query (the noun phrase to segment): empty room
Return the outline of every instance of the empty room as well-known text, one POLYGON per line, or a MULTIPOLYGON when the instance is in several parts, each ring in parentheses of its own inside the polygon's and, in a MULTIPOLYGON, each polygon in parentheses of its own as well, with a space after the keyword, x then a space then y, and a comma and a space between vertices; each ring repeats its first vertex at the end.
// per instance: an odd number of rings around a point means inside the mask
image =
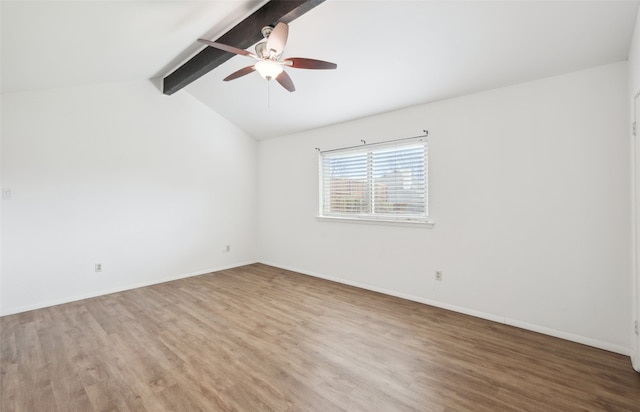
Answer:
POLYGON ((0 411, 640 411, 640 144, 637 140, 640 111, 640 1, 200 0, 0 0, 0 411))

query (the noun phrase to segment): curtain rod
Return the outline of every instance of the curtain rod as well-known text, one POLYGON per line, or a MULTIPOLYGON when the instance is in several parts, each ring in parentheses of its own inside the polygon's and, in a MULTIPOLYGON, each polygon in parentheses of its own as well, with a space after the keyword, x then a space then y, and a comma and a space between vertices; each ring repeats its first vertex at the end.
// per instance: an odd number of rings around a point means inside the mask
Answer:
POLYGON ((320 148, 316 147, 315 150, 320 153, 327 153, 335 151, 343 150, 360 147, 371 146, 389 143, 406 140, 416 139, 428 136, 429 132, 426 129, 422 131, 425 134, 416 136, 403 138, 394 139, 380 142, 366 144, 366 140, 363 139, 359 140, 363 143, 361 145, 357 145, 339 148, 322 151, 320 148))

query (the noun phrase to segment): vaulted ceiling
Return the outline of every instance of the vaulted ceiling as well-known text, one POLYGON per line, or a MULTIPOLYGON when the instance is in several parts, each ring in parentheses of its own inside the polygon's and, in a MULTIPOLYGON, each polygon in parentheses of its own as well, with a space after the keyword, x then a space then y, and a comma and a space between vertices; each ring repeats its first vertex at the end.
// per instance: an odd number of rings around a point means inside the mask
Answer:
MULTIPOLYGON (((257 139, 273 137, 406 107, 619 61, 626 60, 640 1, 431 1, 327 0, 291 23, 285 56, 309 57, 338 63, 337 71, 287 70, 298 89, 291 94, 274 82, 267 82, 255 73, 227 83, 221 80, 239 68, 252 64, 251 60, 237 55, 177 93, 188 93, 257 139)), ((200 37, 216 39, 265 2, 248 0, 226 1, 153 0, 141 1, 2 1, 0 5, 1 51, 1 85, 2 93, 113 82, 158 79, 170 73, 182 62, 204 47, 195 40, 200 37)))

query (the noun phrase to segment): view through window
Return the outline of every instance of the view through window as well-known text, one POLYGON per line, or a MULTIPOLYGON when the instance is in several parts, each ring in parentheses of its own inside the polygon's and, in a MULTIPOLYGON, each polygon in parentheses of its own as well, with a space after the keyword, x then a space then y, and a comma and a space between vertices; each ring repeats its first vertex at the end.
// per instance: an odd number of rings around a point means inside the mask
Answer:
POLYGON ((405 221, 426 221, 428 214, 427 142, 422 140, 413 140, 320 152, 320 213, 322 217, 327 217, 405 221))

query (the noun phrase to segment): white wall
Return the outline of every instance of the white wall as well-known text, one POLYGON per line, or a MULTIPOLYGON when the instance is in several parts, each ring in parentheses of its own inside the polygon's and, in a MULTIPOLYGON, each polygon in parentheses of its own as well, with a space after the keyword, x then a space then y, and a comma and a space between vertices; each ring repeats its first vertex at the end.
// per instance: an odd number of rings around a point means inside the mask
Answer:
POLYGON ((630 89, 634 91, 640 90, 640 9, 637 16, 632 41, 629 52, 629 75, 630 89))
POLYGON ((1 313, 6 314, 184 276, 255 261, 256 193, 257 142, 186 93, 164 96, 149 82, 133 82, 4 94, 2 98, 2 187, 12 189, 12 199, 2 201, 2 238, 1 313), (94 273, 94 263, 103 263, 103 273, 94 273), (221 252, 227 243, 231 245, 231 253, 221 252))
MULTIPOLYGON (((633 320, 640 321, 640 266, 638 265, 640 254, 640 242, 638 242, 640 231, 640 144, 637 144, 637 139, 632 136, 631 137, 634 148, 633 166, 634 170, 633 183, 633 192, 635 196, 634 209, 635 230, 634 237, 634 277, 635 293, 633 305, 634 315, 633 320)), ((640 11, 639 9, 629 54, 629 97, 631 118, 634 119, 634 98, 640 91, 640 11)), ((635 369, 640 373, 640 336, 633 334, 632 339, 635 343, 635 348, 632 358, 635 369)))
POLYGON ((528 328, 622 353, 630 354, 631 293, 630 274, 630 172, 628 126, 627 62, 624 62, 444 101, 260 142, 259 147, 259 258, 266 263, 393 294, 528 328), (429 130, 430 211, 436 227, 429 229, 316 221, 318 198, 317 155, 314 147, 328 149, 359 144, 361 138, 371 142, 417 135, 425 128, 429 130), (443 270, 443 282, 434 281, 435 270, 443 270))

